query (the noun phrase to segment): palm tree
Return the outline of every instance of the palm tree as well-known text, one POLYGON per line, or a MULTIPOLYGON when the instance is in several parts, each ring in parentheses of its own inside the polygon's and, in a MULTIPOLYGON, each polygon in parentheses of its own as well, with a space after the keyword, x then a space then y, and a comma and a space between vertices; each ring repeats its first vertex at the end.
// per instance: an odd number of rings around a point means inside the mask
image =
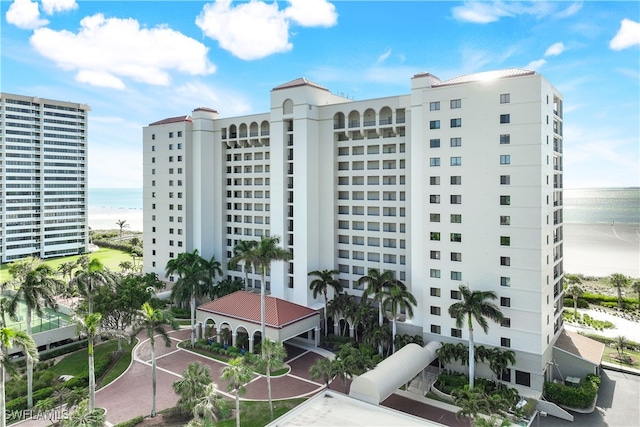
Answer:
POLYGON ((501 375, 509 365, 513 365, 516 361, 515 354, 512 350, 501 350, 497 348, 494 348, 489 351, 489 367, 494 374, 496 375, 496 379, 500 379, 501 375))
POLYGON ((125 273, 134 269, 134 266, 132 262, 124 260, 120 262, 118 266, 120 267, 122 273, 125 273))
POLYGON ((326 269, 321 271, 317 270, 308 273, 309 276, 317 276, 318 278, 311 281, 309 286, 313 293, 313 298, 317 298, 318 294, 322 294, 324 298, 324 324, 325 336, 328 336, 328 317, 327 315, 328 299, 327 293, 329 288, 332 288, 337 295, 342 291, 342 287, 338 281, 334 277, 334 275, 338 275, 340 271, 334 270, 328 270, 326 269))
POLYGON ((466 316, 469 333, 469 354, 468 358, 469 368, 469 385, 471 389, 474 387, 475 369, 475 364, 473 328, 473 319, 476 320, 485 333, 488 333, 488 325, 487 318, 499 323, 504 319, 504 317, 498 306, 487 300, 494 300, 498 297, 494 291, 472 291, 465 285, 460 285, 459 290, 462 297, 462 301, 452 304, 449 308, 449 314, 456 319, 456 328, 462 328, 466 316))
POLYGON ((179 277, 172 291, 172 298, 182 301, 189 297, 191 312, 191 346, 195 346, 195 317, 196 299, 204 295, 202 283, 209 277, 202 264, 202 258, 199 256, 197 248, 191 252, 186 252, 179 254, 176 258, 172 259, 167 262, 166 271, 167 277, 176 273, 179 277))
POLYGON ((220 262, 216 260, 215 255, 213 255, 210 260, 202 259, 202 267, 207 277, 205 284, 205 288, 202 292, 206 294, 211 298, 211 295, 215 294, 215 281, 216 275, 221 276, 223 275, 223 273, 220 262))
POLYGON ((95 378, 94 355, 94 339, 99 334, 102 317, 101 313, 90 313, 83 317, 76 315, 74 316, 78 329, 87 336, 88 350, 89 378, 89 389, 88 410, 93 411, 95 407, 95 378))
POLYGON ((193 409, 194 418, 199 420, 202 416, 203 420, 208 420, 216 423, 219 419, 218 415, 226 413, 226 408, 225 401, 218 392, 217 384, 213 383, 209 383, 206 387, 204 394, 197 402, 193 409))
POLYGON ((62 262, 58 267, 58 271, 66 280, 67 284, 72 281, 73 275, 73 271, 76 269, 77 265, 75 262, 62 262))
POLYGON ((638 308, 640 308, 640 279, 635 279, 631 285, 632 290, 636 292, 638 296, 638 308))
POLYGON ((262 236, 260 241, 256 245, 250 252, 246 254, 246 259, 252 263, 255 271, 259 270, 261 275, 261 339, 265 340, 266 336, 265 323, 266 325, 265 312, 265 300, 266 278, 266 272, 270 267, 271 263, 275 261, 287 261, 291 259, 290 252, 278 246, 280 239, 276 236, 268 237, 262 236))
POLYGON ((615 343, 616 349, 621 359, 624 354, 624 352, 627 347, 629 343, 629 340, 624 336, 620 335, 615 338, 615 343))
POLYGON ((136 333, 143 329, 146 331, 150 341, 151 349, 152 375, 152 407, 150 417, 156 417, 156 390, 157 386, 156 373, 155 338, 158 334, 164 341, 166 346, 169 347, 171 342, 165 327, 170 327, 174 330, 178 330, 178 324, 173 318, 168 311, 154 309, 147 301, 142 306, 141 311, 134 327, 136 333))
POLYGON ((573 298, 574 308, 574 317, 577 321, 577 310, 578 300, 584 293, 583 289, 580 286, 576 285, 571 285, 566 291, 565 293, 573 298))
POLYGON ((379 325, 383 325, 383 310, 384 301, 390 288, 397 287, 406 290, 404 283, 399 280, 395 279, 394 272, 390 271, 381 272, 377 269, 369 269, 368 275, 360 277, 357 282, 358 287, 366 284, 367 286, 363 294, 363 301, 367 301, 370 296, 373 302, 378 303, 379 315, 379 325))
POLYGON ((612 286, 616 288, 618 300, 617 305, 618 310, 622 310, 622 289, 628 286, 630 281, 629 277, 619 273, 615 273, 610 276, 609 281, 612 286))
POLYGON ((129 228, 129 225, 126 220, 117 220, 116 222, 116 226, 117 224, 119 228, 119 236, 122 237, 124 229, 125 228, 129 228))
POLYGON ((396 286, 389 289, 388 297, 384 302, 385 306, 388 307, 392 317, 392 338, 393 336, 392 352, 395 353, 396 349, 395 345, 396 327, 396 319, 399 313, 403 311, 406 313, 407 318, 413 317, 413 310, 412 306, 416 306, 417 304, 416 298, 407 290, 396 286))
MULTIPOLYGON (((117 276, 106 268, 99 259, 93 257, 86 266, 77 271, 70 284, 76 287, 81 295, 86 299, 88 306, 88 313, 93 313, 93 298, 99 287, 105 286, 112 289, 116 287, 117 276)), ((82 265, 85 264, 80 262, 81 257, 77 262, 82 265)))
POLYGON ((176 394, 180 396, 175 406, 183 413, 187 413, 192 411, 200 398, 205 395, 207 385, 212 382, 210 368, 206 365, 202 365, 198 362, 191 362, 183 372, 182 379, 173 383, 173 389, 176 394))
POLYGON ((91 409, 86 399, 85 401, 80 402, 75 411, 69 415, 68 419, 64 419, 62 422, 62 427, 101 427, 105 425, 106 415, 105 411, 101 409, 92 408, 91 409))
POLYGON ((233 391, 235 395, 235 407, 236 427, 240 427, 240 419, 239 396, 245 392, 246 390, 244 386, 251 380, 252 372, 248 366, 244 364, 243 356, 229 360, 229 365, 222 369, 221 374, 221 380, 229 382, 228 389, 229 391, 233 391))
MULTIPOLYGON (((12 298, 9 307, 9 311, 12 317, 17 316, 20 302, 24 302, 26 309, 26 333, 32 337, 32 328, 31 324, 33 311, 38 317, 44 317, 44 307, 58 308, 55 299, 55 290, 61 281, 53 276, 55 273, 52 268, 45 264, 40 264, 25 274, 23 281, 19 284, 15 294, 12 298)), ((27 359, 27 406, 29 409, 33 407, 33 366, 31 360, 27 359)))
POLYGON ((271 385, 271 371, 274 369, 278 369, 283 366, 287 353, 281 341, 273 341, 266 339, 262 342, 261 349, 260 360, 265 369, 267 378, 268 393, 271 421, 274 419, 272 398, 271 385))
POLYGON ((244 270, 245 280, 244 285, 246 290, 248 286, 248 268, 252 261, 250 257, 252 250, 257 246, 258 242, 253 240, 240 240, 236 245, 233 250, 233 257, 229 261, 229 268, 235 269, 240 262, 244 265, 244 270))
POLYGON ((335 377, 334 366, 331 360, 322 356, 315 364, 310 367, 309 372, 313 380, 317 379, 322 378, 324 382, 327 389, 331 380, 335 377))
POLYGON ((5 389, 5 371, 15 372, 14 368, 9 361, 7 349, 14 347, 21 347, 30 365, 38 360, 38 353, 36 345, 31 336, 25 332, 2 326, 0 329, 0 427, 6 427, 6 412, 5 389))

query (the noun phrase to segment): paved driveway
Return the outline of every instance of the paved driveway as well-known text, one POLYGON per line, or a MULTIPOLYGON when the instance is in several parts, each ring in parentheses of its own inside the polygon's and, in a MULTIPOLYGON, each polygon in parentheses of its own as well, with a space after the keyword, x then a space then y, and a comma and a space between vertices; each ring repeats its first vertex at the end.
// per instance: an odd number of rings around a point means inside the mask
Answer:
POLYGON ((595 411, 591 414, 575 414, 573 423, 549 416, 540 418, 540 426, 547 427, 607 426, 612 427, 640 427, 640 377, 615 371, 603 370, 602 379, 595 411))

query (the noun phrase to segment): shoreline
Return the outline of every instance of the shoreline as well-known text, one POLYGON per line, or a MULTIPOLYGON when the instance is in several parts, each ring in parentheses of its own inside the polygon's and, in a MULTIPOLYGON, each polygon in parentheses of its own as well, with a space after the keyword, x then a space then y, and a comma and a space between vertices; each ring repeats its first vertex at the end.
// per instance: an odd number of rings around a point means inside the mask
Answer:
MULTIPOLYGON (((581 274, 585 276, 606 277, 614 273, 619 273, 636 278, 640 276, 640 224, 618 223, 609 224, 605 223, 589 223, 567 222, 563 224, 564 237, 563 252, 564 258, 563 262, 564 272, 571 274, 581 274)), ((143 210, 131 208, 110 208, 102 206, 88 206, 88 219, 89 227, 93 230, 119 230, 116 221, 125 220, 129 226, 126 230, 143 232, 143 210)))

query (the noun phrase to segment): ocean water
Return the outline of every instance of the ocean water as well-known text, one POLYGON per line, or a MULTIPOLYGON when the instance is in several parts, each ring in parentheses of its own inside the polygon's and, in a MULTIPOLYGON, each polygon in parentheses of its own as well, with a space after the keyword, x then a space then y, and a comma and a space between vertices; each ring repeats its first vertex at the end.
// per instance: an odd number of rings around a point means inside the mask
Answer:
POLYGON ((96 207, 119 209, 143 209, 143 188, 117 188, 113 189, 107 188, 89 188, 89 206, 96 207))
POLYGON ((640 224, 640 186, 630 188, 609 188, 587 189, 565 189, 563 193, 563 216, 564 222, 573 223, 604 223, 640 224))
MULTIPOLYGON (((631 188, 568 189, 564 189, 563 208, 564 222, 575 223, 609 223, 640 224, 640 186, 631 188)), ((119 188, 115 189, 101 188, 89 188, 89 205, 95 207, 137 209, 143 209, 143 190, 139 188, 119 188)))

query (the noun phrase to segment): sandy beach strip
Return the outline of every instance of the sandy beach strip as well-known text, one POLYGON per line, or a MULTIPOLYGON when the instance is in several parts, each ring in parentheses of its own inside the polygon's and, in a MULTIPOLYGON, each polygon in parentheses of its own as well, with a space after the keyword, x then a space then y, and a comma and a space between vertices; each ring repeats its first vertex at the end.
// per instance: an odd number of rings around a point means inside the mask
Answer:
POLYGON ((143 209, 110 208, 93 206, 89 206, 88 213, 88 217, 89 227, 93 230, 108 230, 113 229, 120 230, 116 222, 120 220, 125 220, 129 227, 125 228, 130 231, 143 231, 143 209))
POLYGON ((563 223, 564 235, 564 273, 581 274, 588 276, 604 277, 614 273, 619 273, 636 278, 640 278, 640 225, 636 224, 569 223, 563 223))

